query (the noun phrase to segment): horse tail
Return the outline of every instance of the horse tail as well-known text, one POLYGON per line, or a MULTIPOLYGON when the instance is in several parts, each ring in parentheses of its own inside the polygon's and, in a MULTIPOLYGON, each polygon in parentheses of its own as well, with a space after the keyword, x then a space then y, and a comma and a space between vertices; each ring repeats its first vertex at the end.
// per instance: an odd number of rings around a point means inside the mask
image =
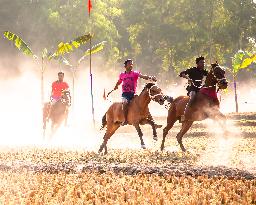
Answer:
POLYGON ((106 115, 108 113, 104 113, 106 114, 102 117, 102 125, 100 129, 100 131, 101 129, 102 131, 107 124, 106 115))

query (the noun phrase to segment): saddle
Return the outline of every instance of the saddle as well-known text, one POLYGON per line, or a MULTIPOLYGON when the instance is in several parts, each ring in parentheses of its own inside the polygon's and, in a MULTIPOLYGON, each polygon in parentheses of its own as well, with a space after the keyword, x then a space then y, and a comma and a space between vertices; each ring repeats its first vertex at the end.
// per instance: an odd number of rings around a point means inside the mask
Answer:
POLYGON ((201 88, 199 92, 203 94, 204 95, 205 95, 211 100, 210 103, 211 101, 210 105, 213 106, 218 106, 219 108, 219 104, 220 104, 218 99, 216 89, 214 88, 215 89, 209 88, 201 88))

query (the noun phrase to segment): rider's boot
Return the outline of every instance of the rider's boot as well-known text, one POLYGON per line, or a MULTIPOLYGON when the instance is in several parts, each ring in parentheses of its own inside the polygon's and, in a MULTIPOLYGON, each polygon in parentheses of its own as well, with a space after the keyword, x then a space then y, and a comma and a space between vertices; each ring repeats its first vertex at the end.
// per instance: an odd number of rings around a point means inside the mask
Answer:
POLYGON ((179 121, 184 122, 185 120, 185 116, 186 116, 189 109, 194 102, 195 100, 196 92, 194 91, 190 91, 189 96, 190 97, 188 102, 185 108, 184 113, 185 114, 181 115, 181 120, 179 121))

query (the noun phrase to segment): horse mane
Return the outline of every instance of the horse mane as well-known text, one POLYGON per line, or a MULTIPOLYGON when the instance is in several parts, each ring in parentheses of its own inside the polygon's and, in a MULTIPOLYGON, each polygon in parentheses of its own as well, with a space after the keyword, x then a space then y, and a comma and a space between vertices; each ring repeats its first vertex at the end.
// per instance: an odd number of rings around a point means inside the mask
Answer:
POLYGON ((151 83, 146 83, 146 84, 143 89, 142 91, 147 90, 145 89, 150 89, 151 87, 155 85, 155 83, 149 82, 151 83))

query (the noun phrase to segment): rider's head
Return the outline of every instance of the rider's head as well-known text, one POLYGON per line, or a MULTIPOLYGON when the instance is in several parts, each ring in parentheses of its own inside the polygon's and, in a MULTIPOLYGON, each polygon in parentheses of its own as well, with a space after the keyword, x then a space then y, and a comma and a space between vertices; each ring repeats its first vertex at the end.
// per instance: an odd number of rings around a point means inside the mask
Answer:
POLYGON ((59 72, 58 75, 58 80, 62 82, 64 78, 64 73, 63 72, 59 72))
POLYGON ((128 59, 124 62, 124 66, 126 70, 127 71, 131 71, 133 67, 133 63, 132 59, 128 59))
POLYGON ((201 56, 197 58, 196 59, 197 68, 202 69, 204 68, 205 64, 205 58, 202 56, 201 56))

